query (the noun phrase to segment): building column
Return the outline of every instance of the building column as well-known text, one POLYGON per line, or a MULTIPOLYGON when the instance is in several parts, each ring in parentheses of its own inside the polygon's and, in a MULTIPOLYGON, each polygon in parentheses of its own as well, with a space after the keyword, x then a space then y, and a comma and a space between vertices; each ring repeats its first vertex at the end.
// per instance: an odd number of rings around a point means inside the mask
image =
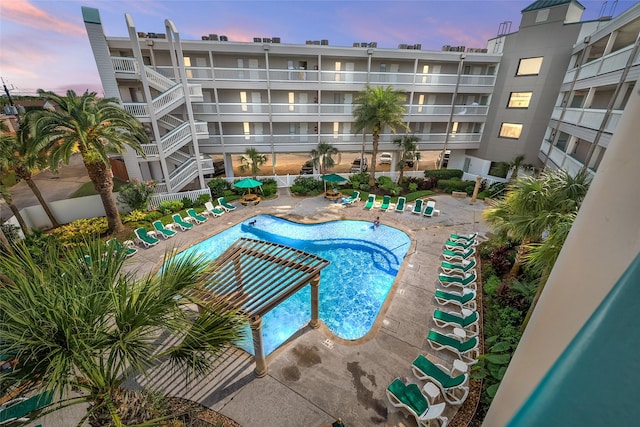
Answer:
POLYGON ((267 375, 268 371, 263 343, 262 332, 262 319, 260 316, 256 316, 249 320, 254 345, 254 357, 256 365, 254 372, 257 378, 261 378, 267 375))
POLYGON ((319 328, 320 324, 319 315, 319 282, 320 278, 318 274, 318 276, 311 280, 311 319, 309 323, 310 326, 315 329, 319 328))

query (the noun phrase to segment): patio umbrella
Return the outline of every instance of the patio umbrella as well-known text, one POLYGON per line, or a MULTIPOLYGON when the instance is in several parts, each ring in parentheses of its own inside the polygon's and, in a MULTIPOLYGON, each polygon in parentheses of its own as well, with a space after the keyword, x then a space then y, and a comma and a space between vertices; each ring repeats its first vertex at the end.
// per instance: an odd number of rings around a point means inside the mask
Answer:
POLYGON ((259 187, 263 183, 252 178, 246 178, 234 183, 235 187, 239 188, 248 189, 250 194, 251 192, 251 188, 259 187))
POLYGON ((328 174, 326 175, 322 175, 321 178, 325 183, 325 192, 326 190, 326 184, 327 182, 336 183, 342 182, 347 180, 347 178, 345 178, 339 175, 335 174, 328 174))

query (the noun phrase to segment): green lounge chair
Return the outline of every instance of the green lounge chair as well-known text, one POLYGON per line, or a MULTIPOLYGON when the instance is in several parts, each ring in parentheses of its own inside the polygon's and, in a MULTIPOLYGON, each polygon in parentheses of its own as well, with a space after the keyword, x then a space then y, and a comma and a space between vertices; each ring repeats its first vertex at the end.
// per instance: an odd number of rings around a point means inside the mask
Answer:
POLYGON ((453 304, 461 308, 467 308, 472 310, 476 310, 476 300, 475 302, 476 293, 474 289, 463 288, 460 293, 453 290, 446 290, 436 289, 435 296, 436 301, 440 304, 443 305, 453 304))
POLYGON ((410 415, 414 417, 419 427, 426 427, 431 425, 429 420, 438 419, 443 427, 448 423, 448 418, 442 415, 446 406, 444 402, 433 405, 429 405, 427 398, 416 384, 411 384, 405 385, 403 381, 396 377, 391 384, 387 387, 386 392, 389 402, 395 407, 407 412, 410 415))
POLYGON ((352 204, 356 202, 360 201, 360 192, 358 191, 353 191, 352 195, 343 202, 346 204, 352 204))
POLYGON ((225 197, 219 197, 217 200, 219 205, 223 208, 224 211, 229 212, 235 210, 236 208, 235 206, 230 204, 226 202, 225 197))
POLYGON ((124 251, 127 258, 137 253, 138 249, 132 246, 135 244, 132 241, 128 240, 123 243, 116 239, 111 239, 106 242, 107 247, 115 252, 124 251))
POLYGON ((135 235, 138 242, 142 244, 146 248, 150 248, 148 247, 155 246, 160 240, 148 234, 147 230, 142 227, 134 230, 135 235))
POLYGON ((31 419, 27 415, 42 409, 51 404, 53 396, 53 391, 47 391, 28 398, 17 398, 0 405, 0 425, 9 424, 14 422, 18 422, 22 423, 27 422, 31 419))
POLYGON ((195 224, 201 224, 207 221, 207 219, 205 216, 197 214, 195 210, 196 209, 190 208, 186 210, 187 215, 191 218, 197 223, 195 224))
POLYGON ((423 200, 421 199, 416 199, 415 202, 415 204, 412 210, 412 213, 415 214, 421 214, 422 212, 423 200))
POLYGON ((364 209, 370 210, 368 209, 370 209, 374 206, 376 197, 374 194, 369 194, 367 201, 364 207, 364 209))
POLYGON ((152 223, 152 224, 157 234, 159 233, 165 240, 177 234, 177 232, 173 230, 166 228, 164 224, 163 224, 161 220, 157 220, 152 223))
POLYGON ((446 402, 455 405, 463 404, 469 392, 468 379, 468 366, 463 362, 459 360, 454 361, 453 369, 450 371, 440 364, 436 364, 431 361, 422 355, 420 355, 412 362, 412 370, 417 379, 424 381, 431 381, 439 387, 443 395, 446 402), (460 374, 453 376, 454 372, 460 374))
POLYGON ((471 241, 467 243, 463 243, 454 241, 447 240, 445 243, 445 247, 446 249, 460 252, 463 252, 474 246, 475 246, 475 241, 471 241))
POLYGON ((436 205, 435 201, 429 200, 431 201, 427 201, 426 206, 423 213, 424 216, 431 217, 437 212, 439 215, 439 211, 435 209, 435 205, 436 205))
POLYGON ((466 252, 462 252, 445 249, 442 255, 445 260, 450 262, 454 261, 460 262, 467 259, 471 256, 475 254, 475 248, 471 246, 466 252))
POLYGON ((469 261, 467 260, 463 260, 462 263, 452 263, 445 261, 441 261, 441 268, 443 272, 448 275, 452 275, 456 274, 461 275, 465 275, 476 266, 476 262, 474 258, 469 261))
POLYGON ((222 206, 216 206, 215 208, 211 202, 206 202, 205 205, 205 211, 202 213, 214 215, 212 216, 216 217, 220 216, 226 212, 222 206))
POLYGON ((381 203, 380 209, 384 211, 387 211, 389 208, 391 197, 386 195, 384 195, 383 198, 382 205, 381 203))
POLYGON ((463 243, 468 242, 472 240, 476 240, 478 233, 476 233, 478 232, 467 235, 460 235, 452 233, 449 237, 449 240, 454 241, 459 241, 463 243))
POLYGON ((460 313, 443 311, 438 309, 434 310, 433 319, 436 325, 441 328, 452 327, 458 327, 466 330, 466 331, 477 335, 478 329, 479 316, 478 312, 463 308, 460 313))
POLYGON ((173 213, 172 218, 175 224, 183 231, 185 231, 191 229, 194 225, 189 222, 188 222, 179 214, 174 214, 173 213))
POLYGON ((464 277, 447 275, 445 274, 439 274, 438 279, 442 286, 447 287, 454 285, 462 287, 476 289, 476 277, 475 272, 464 277))
POLYGON ((398 200, 395 209, 396 212, 404 212, 405 208, 406 200, 406 198, 401 196, 402 197, 398 197, 398 200))
POLYGON ((476 364, 479 355, 479 349, 478 347, 479 341, 477 336, 471 337, 465 341, 461 341, 452 334, 448 334, 446 335, 434 330, 431 330, 428 335, 428 341, 430 345, 434 350, 438 351, 446 349, 458 355, 463 361, 469 365, 476 364))

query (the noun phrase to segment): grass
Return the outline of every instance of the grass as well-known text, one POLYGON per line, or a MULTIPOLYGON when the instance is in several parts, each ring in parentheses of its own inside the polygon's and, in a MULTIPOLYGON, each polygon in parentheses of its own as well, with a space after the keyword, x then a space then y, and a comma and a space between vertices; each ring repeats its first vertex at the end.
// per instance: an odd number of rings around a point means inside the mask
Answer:
MULTIPOLYGON (((88 196, 97 195, 98 194, 93 186, 93 182, 89 181, 81 186, 78 190, 71 195, 70 198, 76 198, 88 196)), ((125 184, 125 182, 114 177, 114 187, 113 192, 118 192, 121 186, 125 184)))

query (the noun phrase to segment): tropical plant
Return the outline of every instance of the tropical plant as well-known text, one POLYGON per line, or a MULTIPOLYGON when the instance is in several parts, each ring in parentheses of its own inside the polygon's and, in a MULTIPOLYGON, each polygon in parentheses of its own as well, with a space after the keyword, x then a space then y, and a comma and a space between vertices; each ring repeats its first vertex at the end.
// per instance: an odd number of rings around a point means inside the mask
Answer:
POLYGON ((157 182, 152 180, 148 181, 142 181, 136 178, 119 188, 118 199, 121 202, 126 204, 131 210, 146 210, 154 193, 157 182))
POLYGON ((414 135, 403 135, 402 137, 393 139, 393 142, 400 147, 400 159, 397 165, 399 169, 399 174, 398 183, 402 183, 405 165, 406 166, 409 161, 420 161, 420 154, 417 143, 420 139, 414 135))
POLYGON ((380 86, 377 87, 367 86, 365 90, 359 93, 355 101, 356 107, 353 112, 355 120, 354 127, 354 133, 369 132, 372 134, 372 156, 369 183, 370 188, 373 188, 375 184, 375 171, 377 160, 378 147, 380 135, 387 126, 395 134, 397 128, 409 131, 408 127, 403 121, 405 110, 406 95, 404 91, 399 90, 395 90, 390 86, 384 88, 380 86))
MULTIPOLYGON (((11 193, 7 187, 0 181, 0 195, 8 205, 11 211, 16 218, 25 236, 30 234, 31 230, 22 216, 19 209, 15 204, 11 193)), ((2 173, 0 167, 0 174, 2 173)))
POLYGON ((137 279, 121 270, 126 256, 123 251, 109 251, 100 240, 91 240, 83 247, 67 250, 54 243, 47 246, 41 262, 36 262, 25 244, 16 245, 14 254, 0 258, 0 348, 0 354, 13 354, 19 362, 15 370, 2 374, 12 379, 37 379, 42 389, 53 390, 61 399, 62 404, 89 403, 87 413, 79 424, 102 425, 125 425, 149 420, 140 418, 142 411, 136 410, 135 418, 130 418, 127 403, 131 396, 121 385, 134 375, 146 374, 152 366, 165 361, 175 369, 191 375, 204 375, 212 369, 215 357, 231 344, 243 337, 244 319, 216 299, 201 300, 197 295, 211 279, 211 269, 201 254, 178 257, 165 256, 164 265, 160 272, 137 279), (155 343, 163 333, 175 337, 160 349, 155 343), (66 398, 72 389, 81 391, 78 397, 66 398), (84 262, 84 255, 89 255, 91 262, 84 262), (196 303, 198 311, 191 308, 196 303))
POLYGON ((87 91, 79 97, 73 90, 68 90, 66 96, 60 96, 52 92, 38 90, 39 95, 59 105, 59 109, 54 110, 30 111, 27 115, 32 122, 32 132, 37 144, 43 144, 49 147, 51 169, 57 170, 61 162, 67 164, 75 150, 79 152, 92 182, 102 201, 109 226, 108 233, 120 232, 124 229, 113 193, 113 174, 109 159, 109 154, 122 153, 129 147, 144 157, 141 144, 147 142, 148 138, 140 122, 129 113, 120 107, 116 98, 98 98, 96 93, 87 91))
POLYGON ((335 160, 331 157, 338 154, 338 149, 332 145, 327 143, 322 142, 318 144, 317 148, 312 150, 310 153, 313 162, 314 168, 319 170, 320 174, 324 174, 332 168, 335 164, 335 160))
POLYGON ((45 144, 36 141, 32 136, 29 123, 27 117, 25 117, 16 135, 0 134, 0 169, 4 172, 12 172, 26 183, 42 207, 54 228, 59 226, 59 224, 42 195, 33 178, 34 172, 44 168, 48 161, 48 155, 45 144))
POLYGON ((261 166, 266 163, 267 159, 266 155, 258 153, 258 151, 251 147, 246 149, 244 155, 240 156, 240 160, 243 164, 238 168, 242 171, 250 170, 254 178, 258 175, 261 166))
POLYGON ((512 162, 498 162, 493 165, 489 173, 494 176, 501 177, 506 177, 511 171, 510 181, 514 181, 518 178, 519 170, 531 171, 535 171, 537 169, 532 165, 524 163, 525 155, 517 155, 512 162))

